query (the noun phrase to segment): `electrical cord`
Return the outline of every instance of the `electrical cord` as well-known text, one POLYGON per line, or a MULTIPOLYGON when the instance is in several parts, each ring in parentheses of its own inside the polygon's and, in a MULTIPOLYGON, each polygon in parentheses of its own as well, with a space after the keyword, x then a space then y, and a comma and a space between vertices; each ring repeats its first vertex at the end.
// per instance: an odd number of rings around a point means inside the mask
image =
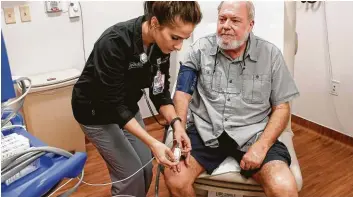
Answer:
MULTIPOLYGON (((155 159, 155 157, 151 157, 153 158, 149 161, 134 173, 126 178, 124 178, 124 179, 112 182, 100 184, 96 184, 88 183, 84 181, 81 181, 85 184, 92 186, 103 186, 110 185, 116 183, 122 182, 131 178, 132 177, 144 168, 155 159)), ((168 143, 168 146, 175 141, 177 140, 175 139, 172 140, 172 141, 168 143)), ((179 153, 176 153, 180 156, 181 155, 180 151, 179 153)))
POLYGON ((146 102, 151 113, 157 123, 162 126, 165 127, 169 126, 170 125, 163 124, 159 122, 155 115, 149 102, 148 99, 147 95, 144 89, 142 89, 146 102))
POLYGON ((331 61, 330 50, 329 39, 328 30, 327 17, 326 8, 326 4, 324 1, 324 10, 323 8, 324 14, 324 19, 326 27, 325 30, 326 30, 325 33, 327 43, 327 47, 328 55, 329 65, 328 69, 330 78, 330 83, 332 83, 333 77, 332 66, 331 61))
MULTIPOLYGON (((111 185, 117 183, 122 182, 129 179, 135 175, 143 169, 156 158, 154 157, 150 160, 144 165, 134 173, 126 178, 117 181, 105 183, 96 184, 90 183, 83 181, 83 170, 82 173, 81 178, 76 178, 80 180, 73 188, 77 188, 79 184, 83 183, 90 186, 104 186, 111 185)), ((69 179, 69 180, 59 187, 53 192, 49 195, 47 196, 49 197, 51 196, 62 188, 74 179, 69 179)), ((115 195, 115 197, 128 197, 132 195, 130 195, 115 195)), ((174 155, 176 155, 180 156, 181 154, 181 153, 180 149, 174 149, 179 151, 177 154, 175 151, 174 155)), ((177 140, 175 139, 172 140, 172 141, 167 144, 169 145, 175 141, 177 140)), ((136 196, 131 196, 134 197, 136 196)))
MULTIPOLYGON (((51 152, 56 154, 61 155, 68 158, 74 155, 71 154, 73 153, 68 152, 58 148, 45 146, 41 146, 43 147, 32 147, 22 152, 18 153, 15 155, 7 159, 6 159, 2 162, 1 169, 3 169, 5 168, 17 159, 23 155, 24 155, 30 152, 42 151, 51 152)), ((1 176, 3 176, 2 174, 1 176)))
POLYGON ((19 97, 14 100, 6 102, 1 104, 2 109, 6 108, 14 104, 15 103, 16 103, 23 99, 29 92, 32 86, 31 81, 28 77, 22 77, 16 80, 17 82, 22 80, 26 80, 29 81, 29 86, 26 92, 19 97))
MULTIPOLYGON (((79 178, 79 182, 75 184, 76 185, 69 190, 64 193, 59 195, 59 197, 69 197, 78 187, 82 182, 83 181, 84 173, 84 169, 81 174, 81 178, 79 178)), ((57 189, 47 196, 47 197, 51 197, 51 196, 62 188, 74 179, 72 178, 70 179, 65 183, 59 187, 57 189)))
MULTIPOLYGON (((16 106, 8 116, 3 120, 1 120, 1 125, 2 127, 6 125, 12 118, 16 116, 16 115, 22 107, 24 103, 24 99, 25 97, 29 92, 32 86, 31 81, 29 78, 25 77, 20 77, 13 82, 18 83, 19 83, 23 86, 22 91, 22 95, 13 100, 10 100, 6 102, 1 104, 1 111, 2 111, 1 115, 3 116, 3 114, 9 106, 10 106, 18 102, 20 102, 18 106, 16 106), (26 79, 29 83, 29 87, 27 88, 24 81, 26 81, 26 79)), ((2 136, 3 138, 3 133, 2 136)))
POLYGON ((129 179, 135 175, 139 172, 144 168, 156 158, 154 157, 149 161, 147 163, 134 173, 126 178, 124 178, 124 179, 112 182, 104 183, 100 184, 96 184, 90 183, 83 181, 81 182, 83 183, 90 186, 104 186, 111 185, 117 183, 122 182, 129 179))
MULTIPOLYGON (((4 160, 1 165, 1 181, 2 183, 12 177, 27 166, 43 155, 48 153, 52 153, 63 156, 68 158, 72 156, 73 156, 73 154, 64 150, 58 148, 52 147, 32 147, 28 149, 13 156, 9 158, 4 160)), ((70 196, 73 192, 75 192, 79 185, 82 183, 84 175, 84 170, 82 170, 81 175, 81 177, 76 185, 64 193, 58 196, 62 197, 66 197, 70 196)), ((54 194, 57 190, 56 191, 49 195, 50 196, 54 194)))
MULTIPOLYGON (((6 125, 6 124, 11 121, 10 120, 16 116, 19 111, 23 106, 24 102, 24 99, 22 99, 18 102, 20 102, 12 111, 11 109, 11 113, 3 120, 1 120, 1 125, 2 127, 6 125)), ((22 81, 16 82, 20 84, 20 87, 22 87, 22 94, 26 94, 25 93, 27 90, 27 88, 25 84, 24 80, 20 80, 22 81)), ((7 109, 6 108, 7 107, 2 108, 2 112, 3 112, 7 109)))
MULTIPOLYGON (((333 82, 332 62, 331 57, 330 47, 329 40, 328 27, 327 18, 326 7, 326 3, 325 1, 323 2, 324 10, 323 8, 324 14, 324 18, 326 26, 325 30, 326 30, 325 34, 326 38, 327 46, 328 59, 329 63, 328 69, 330 77, 329 85, 330 83, 330 86, 333 82)), ((338 121, 339 125, 340 123, 341 128, 345 128, 344 127, 339 118, 338 115, 336 107, 336 106, 333 102, 334 114, 335 116, 338 121)))
MULTIPOLYGON (((5 182, 32 163, 42 156, 46 154, 50 154, 54 153, 65 157, 69 157, 73 156, 71 153, 64 150, 53 147, 32 147, 28 149, 9 158, 2 161, 1 166, 1 183, 5 182)), ((14 81, 21 84, 22 91, 22 95, 14 100, 2 103, 1 107, 2 109, 2 114, 6 108, 18 102, 20 102, 18 106, 7 116, 5 120, 2 120, 1 125, 2 125, 1 132, 2 137, 4 137, 3 132, 5 130, 21 127, 26 131, 26 127, 22 125, 15 125, 5 126, 12 118, 16 116, 16 115, 23 106, 25 96, 28 94, 32 86, 31 80, 26 77, 22 77, 14 81), (29 83, 28 89, 24 82, 26 79, 29 83)), ((80 181, 73 187, 64 193, 58 196, 63 197, 68 197, 77 190, 78 186, 82 183, 84 175, 84 170, 82 170, 80 181)), ((53 192, 50 196, 54 193, 53 192)))
POLYGON ((73 180, 73 178, 70 179, 65 183, 59 187, 57 189, 47 196, 47 197, 51 197, 51 196, 62 188, 73 180))
POLYGON ((83 14, 82 7, 80 2, 78 2, 80 8, 81 22, 81 26, 82 42, 82 46, 84 58, 84 63, 86 63, 87 59, 86 59, 85 44, 85 38, 84 40, 85 36, 84 33, 84 29, 83 14))

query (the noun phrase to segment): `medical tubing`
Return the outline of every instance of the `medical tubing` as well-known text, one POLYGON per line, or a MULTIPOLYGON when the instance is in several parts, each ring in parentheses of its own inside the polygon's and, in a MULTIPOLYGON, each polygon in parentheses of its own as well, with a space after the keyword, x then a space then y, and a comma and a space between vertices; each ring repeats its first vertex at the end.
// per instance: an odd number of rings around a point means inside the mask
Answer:
POLYGON ((55 193, 66 185, 74 179, 72 178, 70 179, 65 183, 59 187, 57 189, 47 196, 48 197, 50 197, 55 193))
POLYGON ((1 183, 5 183, 4 182, 12 177, 25 168, 30 164, 40 157, 45 154, 45 152, 41 152, 41 153, 34 156, 30 158, 26 158, 28 159, 20 163, 19 164, 8 171, 4 173, 2 171, 1 179, 1 183))
POLYGON ((19 97, 12 101, 9 101, 2 104, 1 107, 3 109, 18 102, 24 98, 29 92, 32 86, 31 80, 27 77, 22 77, 16 80, 17 82, 22 80, 26 80, 29 81, 29 86, 26 92, 19 97))
MULTIPOLYGON (((14 118, 19 111, 23 106, 24 102, 24 98, 19 101, 20 102, 18 106, 13 110, 11 112, 5 119, 1 121, 1 126, 5 126, 12 118, 14 118)), ((16 83, 20 83, 22 88, 22 94, 26 94, 25 93, 27 90, 24 80, 22 80, 16 83)), ((6 107, 5 107, 1 109, 3 110, 1 111, 4 111, 6 107)))
POLYGON ((32 152, 21 156, 15 160, 15 161, 11 163, 3 169, 1 169, 1 173, 5 173, 12 168, 20 163, 21 163, 26 160, 38 154, 39 154, 43 152, 32 152))
MULTIPOLYGON (((107 183, 97 184, 88 183, 84 181, 81 181, 84 183, 91 186, 104 186, 109 185, 120 182, 124 181, 129 179, 140 171, 150 163, 152 162, 155 157, 153 157, 153 158, 138 170, 134 173, 128 177, 121 180, 116 181, 107 183)), ((174 139, 169 143, 167 144, 169 145, 173 142, 177 140, 175 139, 174 139)))
POLYGON ((23 125, 11 125, 7 126, 3 126, 1 129, 1 131, 2 131, 15 128, 21 128, 26 130, 26 127, 23 125))
POLYGON ((19 157, 27 153, 31 152, 44 151, 54 153, 60 155, 61 155, 68 158, 74 155, 68 152, 58 148, 46 146, 42 146, 44 147, 32 147, 11 157, 7 159, 2 162, 2 168, 4 168, 14 161, 19 157))
MULTIPOLYGON (((57 197, 67 197, 71 196, 72 193, 76 191, 79 186, 83 181, 84 174, 84 170, 82 170, 81 174, 81 178, 80 178, 78 183, 76 183, 76 185, 69 190, 62 194, 57 197)), ((53 191, 52 195, 54 193, 53 191)))
POLYGON ((101 184, 96 184, 88 183, 84 181, 81 181, 87 185, 94 186, 103 186, 110 185, 115 183, 122 182, 131 178, 132 177, 144 168, 150 163, 152 162, 155 157, 153 157, 153 158, 138 170, 134 173, 128 177, 121 180, 116 181, 112 182, 105 183, 101 184))

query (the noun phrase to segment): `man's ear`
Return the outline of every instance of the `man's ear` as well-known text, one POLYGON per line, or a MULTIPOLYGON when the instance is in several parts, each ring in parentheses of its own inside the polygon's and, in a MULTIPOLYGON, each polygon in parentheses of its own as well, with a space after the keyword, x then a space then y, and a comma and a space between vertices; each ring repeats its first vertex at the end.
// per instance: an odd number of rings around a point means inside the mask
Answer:
POLYGON ((152 29, 159 28, 160 24, 159 26, 159 21, 158 20, 154 15, 151 19, 151 27, 152 29))
POLYGON ((250 32, 251 32, 254 26, 254 21, 253 19, 250 23, 249 33, 250 32))

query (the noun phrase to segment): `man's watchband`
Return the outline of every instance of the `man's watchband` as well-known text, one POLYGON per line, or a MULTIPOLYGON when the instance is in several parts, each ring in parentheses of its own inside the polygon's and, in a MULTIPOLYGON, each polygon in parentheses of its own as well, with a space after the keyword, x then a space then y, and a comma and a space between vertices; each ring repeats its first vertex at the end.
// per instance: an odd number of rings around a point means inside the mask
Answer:
POLYGON ((174 126, 174 124, 178 119, 181 123, 182 121, 180 117, 175 117, 177 118, 172 119, 170 123, 170 125, 174 130, 173 124, 174 126))

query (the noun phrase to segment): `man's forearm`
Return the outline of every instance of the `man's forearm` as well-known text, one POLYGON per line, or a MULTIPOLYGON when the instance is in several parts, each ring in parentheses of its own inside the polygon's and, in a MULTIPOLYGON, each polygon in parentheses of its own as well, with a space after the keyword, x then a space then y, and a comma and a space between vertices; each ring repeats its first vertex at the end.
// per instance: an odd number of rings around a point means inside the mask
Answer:
POLYGON ((173 106, 174 105, 162 105, 159 110, 160 114, 162 114, 164 118, 165 118, 168 123, 169 125, 171 121, 176 117, 177 117, 177 114, 173 106))
POLYGON ((176 91, 174 96, 173 100, 175 107, 176 112, 178 116, 182 119, 182 125, 184 129, 186 127, 187 115, 188 108, 191 98, 192 98, 190 94, 180 91, 176 91))
POLYGON ((287 126, 289 120, 290 114, 290 107, 289 103, 285 103, 279 105, 272 108, 272 113, 270 117, 269 121, 264 131, 259 140, 259 141, 269 148, 274 144, 277 139, 281 134, 287 126))
MULTIPOLYGON (((161 113, 168 123, 169 124, 170 124, 172 120, 178 116, 175 109, 172 105, 165 105, 160 107, 159 112, 161 113)), ((182 122, 176 121, 175 123, 174 121, 173 129, 182 128, 184 128, 182 122)))

